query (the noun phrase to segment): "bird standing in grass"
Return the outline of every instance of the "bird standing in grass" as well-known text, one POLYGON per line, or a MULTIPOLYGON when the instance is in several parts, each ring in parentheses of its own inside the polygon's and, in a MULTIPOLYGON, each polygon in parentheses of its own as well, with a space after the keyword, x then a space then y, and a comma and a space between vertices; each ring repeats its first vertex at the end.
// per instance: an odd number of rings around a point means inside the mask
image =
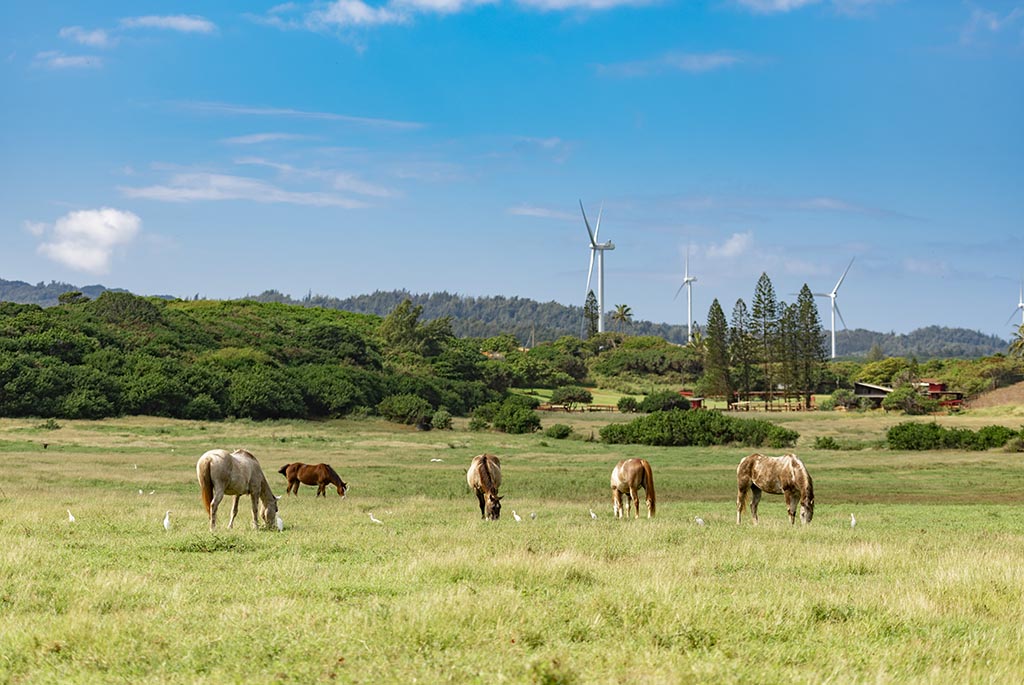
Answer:
POLYGON ((163 522, 163 526, 166 532, 171 530, 170 511, 171 510, 167 510, 163 522))
POLYGON ((371 512, 370 511, 369 516, 369 517, 372 522, 376 524, 382 524, 383 522, 375 517, 373 513, 371 512))
POLYGON ((531 512, 530 516, 531 520, 536 520, 537 516, 535 512, 531 512))
POLYGON ((75 523, 76 519, 69 509, 67 511, 69 523, 75 523))
POLYGON ((512 510, 512 514, 515 521, 517 522, 521 522, 522 520, 521 516, 518 515, 515 510, 512 510))
POLYGON ((705 526, 705 522, 701 517, 697 516, 694 520, 698 526, 705 526))
POLYGON ((595 520, 598 518, 596 513, 591 509, 590 510, 590 515, 593 520, 595 520))
POLYGON ((278 515, 277 514, 275 523, 277 528, 279 532, 283 532, 284 524, 283 519, 278 515))
POLYGON ((853 528, 856 526, 856 519, 853 513, 851 513, 850 518, 850 527, 853 528))

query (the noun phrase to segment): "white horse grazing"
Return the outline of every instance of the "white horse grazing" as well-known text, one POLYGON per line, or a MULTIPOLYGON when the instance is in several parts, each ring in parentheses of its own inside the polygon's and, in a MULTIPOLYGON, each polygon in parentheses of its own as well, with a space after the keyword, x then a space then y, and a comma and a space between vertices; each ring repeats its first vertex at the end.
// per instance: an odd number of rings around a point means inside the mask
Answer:
POLYGON ((196 470, 204 504, 209 515, 211 532, 215 527, 218 506, 225 494, 235 496, 228 525, 231 529, 238 510, 240 496, 248 494, 252 501, 253 527, 259 527, 258 519, 261 515, 267 528, 272 526, 277 519, 278 503, 256 458, 248 451, 240 449, 230 453, 222 449, 206 451, 198 460, 196 470))

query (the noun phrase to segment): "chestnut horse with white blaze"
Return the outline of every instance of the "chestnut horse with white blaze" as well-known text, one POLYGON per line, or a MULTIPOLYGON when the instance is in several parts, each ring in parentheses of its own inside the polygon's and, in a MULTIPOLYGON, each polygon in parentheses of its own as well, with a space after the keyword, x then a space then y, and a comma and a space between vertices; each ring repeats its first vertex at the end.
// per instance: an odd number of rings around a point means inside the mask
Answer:
POLYGON ((795 524, 796 502, 800 502, 800 516, 802 524, 808 524, 813 517, 814 503, 813 482, 802 461, 793 454, 771 457, 755 453, 743 458, 737 469, 737 524, 740 523, 742 512, 746 504, 747 491, 752 492, 750 510, 754 525, 758 523, 758 506, 762 492, 784 495, 791 524, 795 524))
POLYGON ((655 516, 656 498, 651 466, 647 460, 635 458, 621 461, 615 466, 612 472, 610 482, 612 493, 614 515, 618 518, 623 518, 623 511, 622 498, 626 498, 625 514, 628 519, 631 507, 635 509, 634 518, 639 518, 639 506, 638 489, 644 487, 648 518, 655 516))
POLYGON ((228 528, 232 528, 238 509, 240 496, 248 494, 252 501, 252 519, 254 527, 258 527, 259 513, 268 529, 274 524, 278 513, 278 503, 256 458, 246 450, 240 449, 230 453, 222 449, 206 451, 199 459, 196 466, 197 476, 200 485, 202 498, 209 517, 211 531, 215 529, 217 510, 224 495, 233 495, 234 499, 228 528))
POLYGON ((479 502, 482 518, 489 520, 499 520, 501 505, 498 490, 501 484, 501 474, 500 461, 497 456, 489 454, 481 454, 473 458, 466 477, 469 487, 474 490, 479 502))

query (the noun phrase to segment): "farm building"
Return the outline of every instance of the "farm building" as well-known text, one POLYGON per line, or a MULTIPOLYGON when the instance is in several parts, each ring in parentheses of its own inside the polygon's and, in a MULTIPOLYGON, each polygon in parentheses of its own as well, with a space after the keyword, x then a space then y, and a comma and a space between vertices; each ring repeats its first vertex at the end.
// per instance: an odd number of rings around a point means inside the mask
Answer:
MULTIPOLYGON (((939 401, 941 407, 960 407, 963 403, 963 393, 949 390, 944 382, 931 379, 924 379, 914 384, 920 394, 939 401)), ((878 408, 887 395, 893 392, 893 388, 859 382, 855 382, 854 387, 854 394, 858 400, 865 398, 871 402, 874 407, 878 408)))

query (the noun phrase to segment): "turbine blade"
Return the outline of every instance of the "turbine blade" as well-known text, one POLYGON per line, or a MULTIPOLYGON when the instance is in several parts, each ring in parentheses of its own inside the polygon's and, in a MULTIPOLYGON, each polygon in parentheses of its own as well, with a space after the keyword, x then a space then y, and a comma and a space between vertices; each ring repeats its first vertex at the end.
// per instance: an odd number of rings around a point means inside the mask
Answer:
POLYGON ((581 212, 583 216, 590 240, 591 246, 596 245, 595 236, 591 229, 590 225, 588 220, 581 199, 580 204, 581 212))
POLYGON ((591 290, 590 286, 592 277, 595 258, 595 250, 591 248, 590 261, 588 271, 587 284, 585 294, 585 296, 589 294, 591 290))
POLYGON ((835 311, 839 318, 845 330, 849 330, 843 318, 840 310, 837 303, 833 302, 835 311))
POLYGON ((1021 309, 1023 307, 1017 306, 1011 314, 1006 321, 1004 325, 1009 325, 1013 319, 1017 316, 1017 314, 1021 309))
POLYGON ((832 291, 832 295, 836 294, 841 284, 852 266, 855 256, 850 262, 835 286, 832 291))
POLYGON ((601 219, 603 212, 603 201, 599 209, 599 213, 595 227, 593 236, 593 240, 596 242, 598 239, 600 227, 601 219))
POLYGON ((678 289, 673 299, 677 299, 679 294, 686 285, 685 281, 678 289))

